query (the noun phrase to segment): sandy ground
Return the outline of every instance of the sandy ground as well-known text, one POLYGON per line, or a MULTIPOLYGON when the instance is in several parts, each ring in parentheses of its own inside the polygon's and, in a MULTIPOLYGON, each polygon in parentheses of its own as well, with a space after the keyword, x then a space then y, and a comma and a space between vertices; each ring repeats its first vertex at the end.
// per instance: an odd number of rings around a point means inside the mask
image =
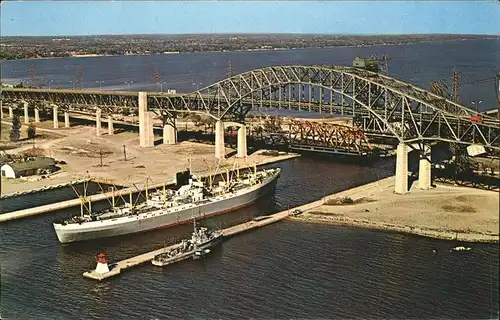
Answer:
POLYGON ((444 239, 457 239, 462 241, 499 242, 499 192, 439 184, 431 190, 421 190, 417 188, 417 181, 413 185, 409 194, 401 195, 394 193, 394 178, 390 178, 380 182, 328 197, 317 206, 294 218, 305 221, 313 222, 350 225, 361 227, 397 231, 444 239), (355 203, 347 205, 342 204, 342 197, 350 197, 355 203))
MULTIPOLYGON (((167 145, 161 144, 161 137, 155 137, 159 144, 151 148, 139 148, 139 134, 132 132, 122 132, 111 136, 107 135, 107 129, 103 128, 101 137, 96 136, 94 127, 76 126, 71 128, 49 129, 44 130, 58 133, 60 138, 37 142, 37 147, 43 148, 47 156, 66 161, 67 165, 62 166, 62 170, 46 179, 40 180, 33 178, 27 181, 19 179, 3 179, 2 184, 2 194, 7 194, 39 188, 45 186, 68 182, 72 180, 91 177, 102 182, 111 183, 119 185, 145 184, 148 177, 148 183, 153 184, 173 181, 176 172, 189 168, 189 161, 190 157, 192 171, 199 174, 207 172, 210 166, 213 173, 216 167, 220 168, 231 168, 236 165, 240 167, 274 162, 298 156, 294 154, 274 156, 267 156, 257 152, 244 159, 238 159, 233 156, 220 162, 215 159, 215 146, 185 141, 174 145, 167 145), (127 161, 124 161, 123 145, 125 145, 127 161), (102 166, 100 166, 102 152, 102 166)), ((31 146, 27 145, 16 149, 8 150, 7 153, 16 153, 31 146)), ((226 148, 226 154, 233 152, 233 149, 226 148)))

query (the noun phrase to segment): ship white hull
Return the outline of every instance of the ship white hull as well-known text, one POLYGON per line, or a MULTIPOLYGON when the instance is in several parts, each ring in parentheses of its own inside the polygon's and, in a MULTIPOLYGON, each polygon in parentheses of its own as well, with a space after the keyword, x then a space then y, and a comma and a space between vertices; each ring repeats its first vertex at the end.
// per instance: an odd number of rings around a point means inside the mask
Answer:
POLYGON ((61 243, 66 243, 89 240, 135 233, 143 232, 156 229, 169 227, 188 222, 191 222, 194 216, 197 220, 233 211, 251 204, 261 197, 272 192, 275 188, 279 174, 277 174, 266 179, 259 184, 228 194, 211 198, 210 202, 200 205, 188 204, 173 208, 153 210, 149 212, 106 220, 100 220, 82 223, 83 224, 73 223, 64 225, 60 224, 53 224, 58 238, 61 243))

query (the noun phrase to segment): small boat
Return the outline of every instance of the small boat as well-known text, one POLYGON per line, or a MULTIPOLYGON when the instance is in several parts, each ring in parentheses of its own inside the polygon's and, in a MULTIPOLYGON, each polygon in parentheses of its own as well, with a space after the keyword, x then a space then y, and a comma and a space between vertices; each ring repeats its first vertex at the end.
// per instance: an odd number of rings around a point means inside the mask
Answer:
POLYGON ((451 249, 450 251, 469 251, 473 249, 470 247, 458 246, 456 247, 451 249))
POLYGON ((201 259, 207 255, 211 252, 211 250, 207 248, 207 249, 195 251, 193 255, 193 259, 196 260, 201 259))

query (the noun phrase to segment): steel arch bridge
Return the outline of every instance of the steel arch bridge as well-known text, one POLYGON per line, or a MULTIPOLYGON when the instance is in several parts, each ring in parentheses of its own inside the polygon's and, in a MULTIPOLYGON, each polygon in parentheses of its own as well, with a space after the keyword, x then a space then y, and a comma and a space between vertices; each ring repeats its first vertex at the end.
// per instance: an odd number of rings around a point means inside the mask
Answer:
MULTIPOLYGON (((417 87, 384 75, 350 67, 322 66, 277 66, 253 70, 233 76, 191 93, 172 95, 157 93, 148 93, 148 103, 149 109, 168 115, 186 112, 206 113, 216 119, 242 122, 251 109, 262 108, 283 109, 336 114, 352 116, 356 125, 366 133, 386 137, 395 137, 401 142, 410 143, 436 140, 466 144, 477 144, 500 151, 500 121, 484 114, 478 118, 475 111, 417 87)), ((3 89, 2 99, 11 99, 31 101, 42 101, 65 105, 81 105, 107 107, 138 107, 137 93, 129 92, 106 92, 28 89, 3 89)))

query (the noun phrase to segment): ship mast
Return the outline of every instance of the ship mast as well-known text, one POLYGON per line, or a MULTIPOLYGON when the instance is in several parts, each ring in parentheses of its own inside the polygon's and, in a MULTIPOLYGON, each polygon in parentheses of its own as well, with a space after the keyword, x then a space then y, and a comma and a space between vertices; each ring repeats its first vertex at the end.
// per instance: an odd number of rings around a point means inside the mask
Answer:
POLYGON ((113 185, 112 190, 112 208, 114 212, 115 209, 115 193, 114 191, 115 189, 113 185))
POLYGON ((189 154, 188 160, 189 166, 189 170, 191 174, 192 171, 192 163, 191 154, 189 154))
POLYGON ((130 189, 129 196, 130 208, 132 212, 133 210, 133 205, 132 196, 132 192, 130 189))
POLYGON ((165 207, 166 203, 166 188, 165 184, 163 184, 163 188, 162 197, 163 207, 165 207))

